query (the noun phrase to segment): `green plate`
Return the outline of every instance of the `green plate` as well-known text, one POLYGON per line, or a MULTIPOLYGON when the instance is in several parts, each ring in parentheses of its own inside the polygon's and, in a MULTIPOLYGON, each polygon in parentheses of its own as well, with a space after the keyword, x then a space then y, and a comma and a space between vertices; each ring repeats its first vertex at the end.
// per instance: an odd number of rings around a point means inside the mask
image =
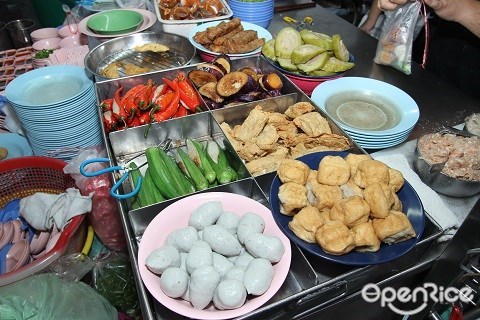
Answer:
POLYGON ((115 10, 110 10, 101 12, 92 16, 87 22, 87 27, 94 32, 99 34, 106 35, 111 35, 127 33, 136 30, 143 21, 143 16, 141 13, 130 10, 119 9, 115 10))

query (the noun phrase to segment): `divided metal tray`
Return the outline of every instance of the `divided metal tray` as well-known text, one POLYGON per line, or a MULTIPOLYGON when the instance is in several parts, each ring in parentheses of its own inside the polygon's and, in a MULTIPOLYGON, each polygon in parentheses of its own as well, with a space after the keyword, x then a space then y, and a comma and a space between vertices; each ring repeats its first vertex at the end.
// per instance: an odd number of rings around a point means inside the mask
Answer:
MULTIPOLYGON (((379 281, 417 263, 431 244, 443 231, 436 223, 427 218, 423 237, 410 251, 400 258, 384 264, 361 267, 346 266, 330 262, 304 252, 292 243, 292 264, 286 281, 274 297, 264 306, 238 319, 260 319, 274 318, 280 315, 297 316, 334 302, 344 296, 360 290, 365 284, 379 281)), ((214 139, 229 151, 234 150, 218 124, 224 121, 230 124, 240 123, 256 105, 261 105, 263 109, 281 111, 297 101, 312 101, 282 74, 282 79, 284 83, 283 96, 216 110, 210 110, 204 105, 203 112, 177 119, 170 120, 152 125, 148 137, 144 138, 144 126, 103 135, 112 166, 126 164, 131 157, 141 154, 135 160, 138 164, 146 160, 141 153, 148 147, 157 145, 168 138, 176 142, 176 147, 182 147, 186 137, 203 141, 214 139)), ((178 198, 130 211, 128 201, 118 202, 125 231, 144 319, 185 319, 169 310, 153 299, 142 283, 138 270, 137 251, 143 233, 151 220, 163 209, 178 198)), ((275 174, 274 172, 255 177, 251 177, 238 156, 236 166, 245 170, 238 181, 205 190, 237 193, 256 200, 268 207, 268 197, 270 186, 275 174)), ((172 78, 180 71, 187 72, 196 66, 187 67, 120 79, 97 82, 96 89, 98 102, 112 95, 118 86, 130 87, 136 84, 146 82, 148 78, 160 82, 163 77, 172 78)), ((231 61, 233 70, 246 66, 256 66, 265 71, 275 71, 262 56, 231 61)), ((317 107, 317 111, 329 120, 334 133, 349 136, 317 107)), ((365 152, 350 139, 354 152, 365 152)), ((123 188, 126 193, 131 189, 129 183, 124 183, 123 188)))

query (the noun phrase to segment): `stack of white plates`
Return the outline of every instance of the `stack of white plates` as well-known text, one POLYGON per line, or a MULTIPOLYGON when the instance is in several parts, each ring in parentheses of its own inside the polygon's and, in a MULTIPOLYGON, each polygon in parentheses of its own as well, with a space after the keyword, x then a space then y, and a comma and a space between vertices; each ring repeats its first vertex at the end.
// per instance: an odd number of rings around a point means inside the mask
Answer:
POLYGON ((393 85, 374 79, 358 77, 345 77, 324 82, 315 88, 311 96, 312 101, 324 111, 360 146, 365 149, 382 149, 398 145, 406 140, 413 129, 419 118, 419 109, 415 101, 406 93, 393 85))
POLYGON ((6 88, 5 93, 21 123, 35 155, 52 157, 69 160, 77 154, 79 148, 103 144, 102 132, 96 105, 96 99, 93 81, 88 77, 84 68, 76 66, 60 65, 58 66, 49 66, 26 73, 13 80, 6 88))

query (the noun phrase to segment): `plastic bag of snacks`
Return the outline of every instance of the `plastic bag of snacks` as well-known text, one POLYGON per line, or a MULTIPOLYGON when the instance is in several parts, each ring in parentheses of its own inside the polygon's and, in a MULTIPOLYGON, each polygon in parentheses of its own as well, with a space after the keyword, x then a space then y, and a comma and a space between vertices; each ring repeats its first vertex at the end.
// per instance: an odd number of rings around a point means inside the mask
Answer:
MULTIPOLYGON (((100 151, 96 148, 87 148, 79 151, 78 155, 70 161, 68 165, 64 167, 64 172, 71 175, 75 181, 76 185, 84 196, 93 193, 92 200, 92 209, 88 216, 91 225, 103 244, 113 250, 117 250, 121 251, 126 249, 126 243, 125 236, 121 222, 120 213, 115 199, 109 193, 112 186, 110 178, 107 173, 93 177, 86 177, 81 174, 79 169, 81 164, 86 160, 94 158, 105 157, 105 150, 100 151)), ((109 163, 91 163, 85 168, 88 172, 97 171, 106 167, 109 163)))
POLYGON ((421 1, 416 1, 408 2, 401 6, 398 6, 393 12, 389 12, 386 18, 383 29, 379 38, 374 62, 378 64, 387 65, 391 66, 407 74, 411 74, 411 62, 412 46, 414 38, 414 32, 417 19, 420 13, 421 1))

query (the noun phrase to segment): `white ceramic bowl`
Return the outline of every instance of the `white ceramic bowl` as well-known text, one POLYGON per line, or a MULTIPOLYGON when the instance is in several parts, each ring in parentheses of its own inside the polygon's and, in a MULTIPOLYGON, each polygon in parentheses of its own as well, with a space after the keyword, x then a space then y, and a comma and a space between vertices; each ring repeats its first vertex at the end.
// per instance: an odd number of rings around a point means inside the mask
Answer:
POLYGON ((63 38, 69 37, 73 35, 78 34, 80 33, 76 24, 68 24, 70 25, 66 25, 60 28, 58 31, 59 36, 63 38))
POLYGON ((31 38, 37 40, 60 37, 57 29, 55 28, 42 28, 34 31, 30 33, 31 38))

